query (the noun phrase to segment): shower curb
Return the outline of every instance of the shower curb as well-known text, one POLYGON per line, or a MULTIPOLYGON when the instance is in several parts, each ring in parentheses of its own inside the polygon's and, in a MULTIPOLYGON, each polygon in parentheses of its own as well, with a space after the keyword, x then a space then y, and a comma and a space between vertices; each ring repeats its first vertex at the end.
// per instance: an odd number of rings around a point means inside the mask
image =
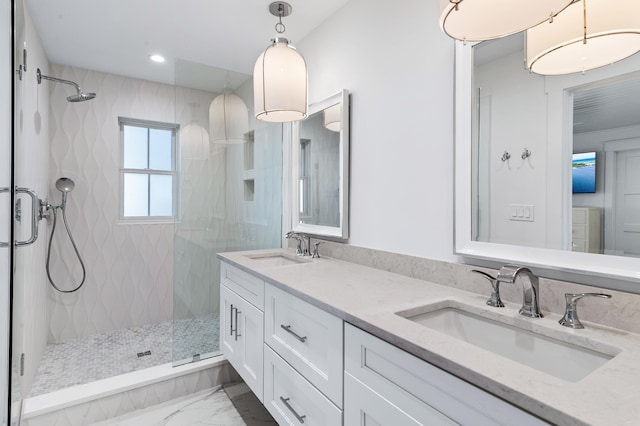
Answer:
POLYGON ((25 399, 23 403, 22 426, 61 426, 84 425, 108 419, 209 388, 238 380, 239 378, 223 356, 219 355, 202 361, 173 367, 170 363, 133 372, 25 399))

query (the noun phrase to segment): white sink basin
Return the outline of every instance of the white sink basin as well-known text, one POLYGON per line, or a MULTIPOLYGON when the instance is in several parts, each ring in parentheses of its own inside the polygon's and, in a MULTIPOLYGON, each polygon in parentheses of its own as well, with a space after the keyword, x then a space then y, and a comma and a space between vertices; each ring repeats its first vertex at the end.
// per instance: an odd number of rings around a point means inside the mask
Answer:
POLYGON ((275 252, 273 253, 266 253, 247 255, 247 257, 257 262, 262 266, 283 266, 308 262, 309 260, 300 257, 279 252, 275 252))
POLYGON ((399 315, 411 321, 496 354, 567 381, 577 382, 613 358, 618 352, 613 349, 606 353, 569 343, 469 312, 474 307, 468 308, 462 304, 455 302, 444 306, 442 303, 397 313, 399 315))

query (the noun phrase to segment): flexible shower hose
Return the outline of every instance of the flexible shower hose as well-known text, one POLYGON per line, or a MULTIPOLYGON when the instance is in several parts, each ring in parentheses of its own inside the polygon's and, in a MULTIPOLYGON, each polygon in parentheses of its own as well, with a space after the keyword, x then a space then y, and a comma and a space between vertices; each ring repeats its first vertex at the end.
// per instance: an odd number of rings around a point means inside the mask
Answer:
POLYGON ((53 218, 53 223, 48 245, 46 263, 46 270, 49 281, 56 290, 62 293, 72 293, 80 289, 84 284, 86 277, 86 271, 84 263, 74 240, 67 223, 66 214, 66 209, 60 206, 52 206, 53 218), (63 290, 55 284, 50 272, 50 258, 52 243, 55 232, 57 221, 57 209, 60 208, 62 212, 62 220, 65 226, 66 230, 78 259, 82 268, 82 280, 78 286, 70 290, 63 290))

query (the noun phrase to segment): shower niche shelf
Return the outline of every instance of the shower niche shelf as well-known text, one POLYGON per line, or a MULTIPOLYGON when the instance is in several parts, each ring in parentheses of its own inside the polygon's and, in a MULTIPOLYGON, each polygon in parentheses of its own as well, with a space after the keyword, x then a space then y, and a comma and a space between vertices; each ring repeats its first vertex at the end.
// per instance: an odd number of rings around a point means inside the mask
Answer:
POLYGON ((245 171, 252 170, 254 169, 255 143, 255 130, 250 130, 244 134, 244 156, 243 167, 245 171))
POLYGON ((253 179, 245 179, 243 180, 244 186, 244 201, 254 201, 255 193, 255 180, 253 179))

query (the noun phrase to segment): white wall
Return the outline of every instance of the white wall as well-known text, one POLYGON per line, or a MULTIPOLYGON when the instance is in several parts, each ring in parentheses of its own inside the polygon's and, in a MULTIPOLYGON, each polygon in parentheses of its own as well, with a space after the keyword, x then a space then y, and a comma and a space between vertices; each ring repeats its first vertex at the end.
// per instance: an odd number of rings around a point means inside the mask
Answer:
MULTIPOLYGON (((55 188, 55 180, 64 175, 76 181, 75 189, 68 195, 67 214, 70 228, 87 267, 87 279, 82 289, 75 293, 65 295, 49 289, 49 340, 55 342, 112 330, 172 319, 173 283, 173 224, 118 224, 120 183, 119 177, 120 155, 118 116, 172 123, 176 121, 176 111, 184 112, 186 107, 176 108, 176 89, 172 86, 65 66, 54 65, 51 72, 56 77, 77 82, 85 91, 98 93, 94 100, 78 103, 68 103, 65 98, 74 90, 66 85, 51 83, 47 89, 51 91, 51 173, 48 180, 50 198, 59 204, 61 194, 55 188)), ((52 253, 52 276, 66 289, 78 284, 81 275, 79 264, 62 228, 57 228, 52 253)), ((186 125, 191 114, 180 114, 186 125)))
POLYGON ((309 75, 309 100, 312 104, 346 87, 351 96, 350 244, 400 253, 443 260, 455 260, 453 253, 453 41, 441 32, 438 23, 438 3, 434 1, 410 0, 391 3, 378 0, 353 0, 295 46, 306 58, 309 75))
POLYGON ((480 151, 486 153, 486 161, 480 162, 480 173, 488 177, 489 189, 480 194, 481 199, 487 203, 489 211, 480 216, 480 229, 488 228, 487 242, 504 243, 537 247, 548 247, 546 238, 547 212, 545 185, 547 152, 546 129, 547 102, 544 77, 530 73, 521 65, 524 52, 521 50, 474 68, 474 89, 479 88, 484 99, 480 113, 481 120, 480 127, 488 124, 490 129, 483 131, 485 138, 481 138, 480 151), (514 221, 509 218, 512 204, 534 205, 534 221, 514 221), (533 154, 524 160, 520 157, 526 147, 533 154), (506 150, 512 157, 504 162, 500 159, 506 150))

